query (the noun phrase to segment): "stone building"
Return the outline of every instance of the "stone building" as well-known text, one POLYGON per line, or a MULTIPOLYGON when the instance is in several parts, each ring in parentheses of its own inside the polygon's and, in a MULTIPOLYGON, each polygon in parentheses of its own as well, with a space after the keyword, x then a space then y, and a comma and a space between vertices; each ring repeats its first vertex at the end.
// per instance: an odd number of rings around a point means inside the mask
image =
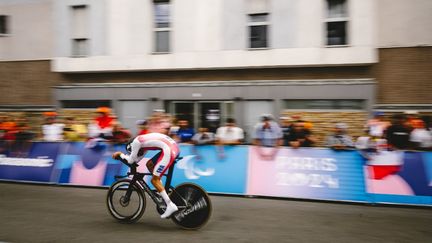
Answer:
POLYGON ((178 117, 188 119, 196 127, 205 126, 207 117, 215 114, 222 120, 227 117, 233 117, 249 132, 262 113, 283 114, 300 114, 318 125, 313 128, 323 136, 329 131, 332 123, 338 120, 349 121, 355 135, 360 135, 362 125, 372 110, 396 111, 412 109, 428 112, 432 109, 432 99, 429 94, 432 90, 432 33, 428 30, 432 23, 432 2, 427 0, 173 0, 108 0, 104 1, 92 0, 0 0, 0 88, 3 92, 0 98, 0 107, 3 111, 57 109, 67 112, 89 110, 101 105, 111 106, 124 125, 133 129, 135 120, 148 116, 155 109, 164 109, 178 117))

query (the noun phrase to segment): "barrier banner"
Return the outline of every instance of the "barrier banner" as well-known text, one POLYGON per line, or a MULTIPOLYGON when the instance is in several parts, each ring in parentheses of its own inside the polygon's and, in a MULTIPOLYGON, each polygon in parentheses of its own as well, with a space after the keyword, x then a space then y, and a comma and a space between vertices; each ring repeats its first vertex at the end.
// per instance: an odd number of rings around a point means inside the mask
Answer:
POLYGON ((51 175, 56 158, 58 154, 61 143, 39 142, 41 143, 30 143, 22 144, 18 147, 14 146, 3 155, 0 156, 0 179, 7 180, 32 181, 37 182, 51 182, 51 175))
POLYGON ((280 197, 286 197, 316 199, 358 201, 363 202, 367 200, 365 192, 365 187, 363 175, 363 159, 356 151, 336 151, 326 149, 298 148, 300 149, 282 148, 278 149, 276 153, 271 156, 267 153, 274 153, 274 148, 262 148, 251 146, 249 152, 249 164, 248 185, 247 194, 280 197))
POLYGON ((181 145, 181 155, 183 159, 177 163, 174 172, 173 181, 172 185, 176 185, 185 182, 193 182, 203 187, 206 191, 216 193, 241 194, 245 194, 246 190, 247 160, 248 146, 225 146, 222 148, 215 146, 203 146, 181 145))
POLYGON ((377 164, 374 160, 368 161, 365 172, 367 189, 372 202, 379 203, 391 203, 414 204, 432 204, 432 152, 407 152, 391 151, 383 154, 376 154, 377 160, 384 161, 377 164), (395 159, 397 154, 400 159, 395 159), (385 165, 381 164, 385 162, 385 165))
POLYGON ((111 158, 112 153, 116 151, 124 151, 124 146, 120 145, 101 144, 95 147, 87 148, 85 143, 79 142, 73 143, 63 143, 61 150, 61 154, 58 156, 57 161, 53 175, 53 179, 58 183, 64 184, 64 183, 77 185, 96 186, 108 186, 114 182, 114 175, 120 174, 122 165, 111 158))

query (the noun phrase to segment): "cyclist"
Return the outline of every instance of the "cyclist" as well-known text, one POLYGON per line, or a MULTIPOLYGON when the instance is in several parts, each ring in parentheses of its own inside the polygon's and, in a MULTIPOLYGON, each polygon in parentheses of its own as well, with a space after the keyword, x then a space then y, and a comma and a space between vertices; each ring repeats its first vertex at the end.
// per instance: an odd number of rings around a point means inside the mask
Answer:
POLYGON ((161 218, 168 218, 170 215, 178 210, 177 206, 171 201, 161 181, 161 177, 174 161, 179 154, 179 148, 176 142, 168 136, 160 133, 148 133, 150 134, 139 135, 125 146, 129 154, 129 155, 124 154, 121 152, 115 152, 112 156, 114 159, 127 161, 130 164, 137 163, 141 161, 147 151, 152 150, 160 151, 156 162, 152 171, 153 176, 151 182, 166 203, 167 207, 165 212, 161 216, 161 218))

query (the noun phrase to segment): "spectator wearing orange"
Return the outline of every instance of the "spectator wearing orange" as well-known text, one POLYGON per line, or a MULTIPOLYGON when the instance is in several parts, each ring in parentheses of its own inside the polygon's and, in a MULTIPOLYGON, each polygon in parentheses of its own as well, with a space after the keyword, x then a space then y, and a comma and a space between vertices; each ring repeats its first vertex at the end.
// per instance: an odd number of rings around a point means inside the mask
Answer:
POLYGON ((419 118, 418 113, 417 111, 413 110, 408 110, 410 111, 405 111, 404 114, 406 118, 406 126, 412 129, 414 129, 420 125, 423 121, 419 118))
POLYGON ((115 119, 110 115, 111 110, 107 107, 99 107, 96 112, 98 113, 97 117, 94 119, 93 123, 89 124, 88 133, 89 133, 89 137, 94 138, 99 138, 106 139, 112 136, 112 129, 113 123, 115 119))
POLYGON ((15 140, 15 136, 17 132, 17 125, 15 121, 9 117, 3 116, 2 119, 2 121, 0 125, 0 131, 2 131, 2 139, 6 141, 13 141, 15 140))

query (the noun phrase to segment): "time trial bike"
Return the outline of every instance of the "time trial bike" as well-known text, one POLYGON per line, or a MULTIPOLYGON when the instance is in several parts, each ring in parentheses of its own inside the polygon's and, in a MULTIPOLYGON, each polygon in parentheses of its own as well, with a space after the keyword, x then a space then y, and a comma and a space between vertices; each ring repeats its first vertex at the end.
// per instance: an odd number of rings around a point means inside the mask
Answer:
MULTIPOLYGON (((119 160, 124 164, 128 166, 129 170, 127 174, 123 176, 115 176, 117 181, 112 184, 108 191, 106 201, 108 209, 111 215, 117 220, 124 223, 132 223, 138 221, 144 213, 146 206, 146 198, 145 194, 146 192, 156 205, 156 209, 159 214, 163 214, 166 208, 166 204, 159 194, 147 184, 144 178, 153 174, 149 173, 143 173, 137 172, 138 163, 130 164, 120 158, 119 160)), ((176 224, 185 229, 196 229, 200 228, 206 224, 211 216, 212 206, 209 196, 203 188, 193 183, 183 183, 175 187, 171 186, 171 182, 176 162, 183 158, 177 157, 170 167, 166 176, 165 188, 171 199, 178 207, 178 211, 174 213, 170 216, 171 220, 176 224)), ((156 163, 159 153, 147 162, 147 167, 151 167, 151 165, 156 163)))

